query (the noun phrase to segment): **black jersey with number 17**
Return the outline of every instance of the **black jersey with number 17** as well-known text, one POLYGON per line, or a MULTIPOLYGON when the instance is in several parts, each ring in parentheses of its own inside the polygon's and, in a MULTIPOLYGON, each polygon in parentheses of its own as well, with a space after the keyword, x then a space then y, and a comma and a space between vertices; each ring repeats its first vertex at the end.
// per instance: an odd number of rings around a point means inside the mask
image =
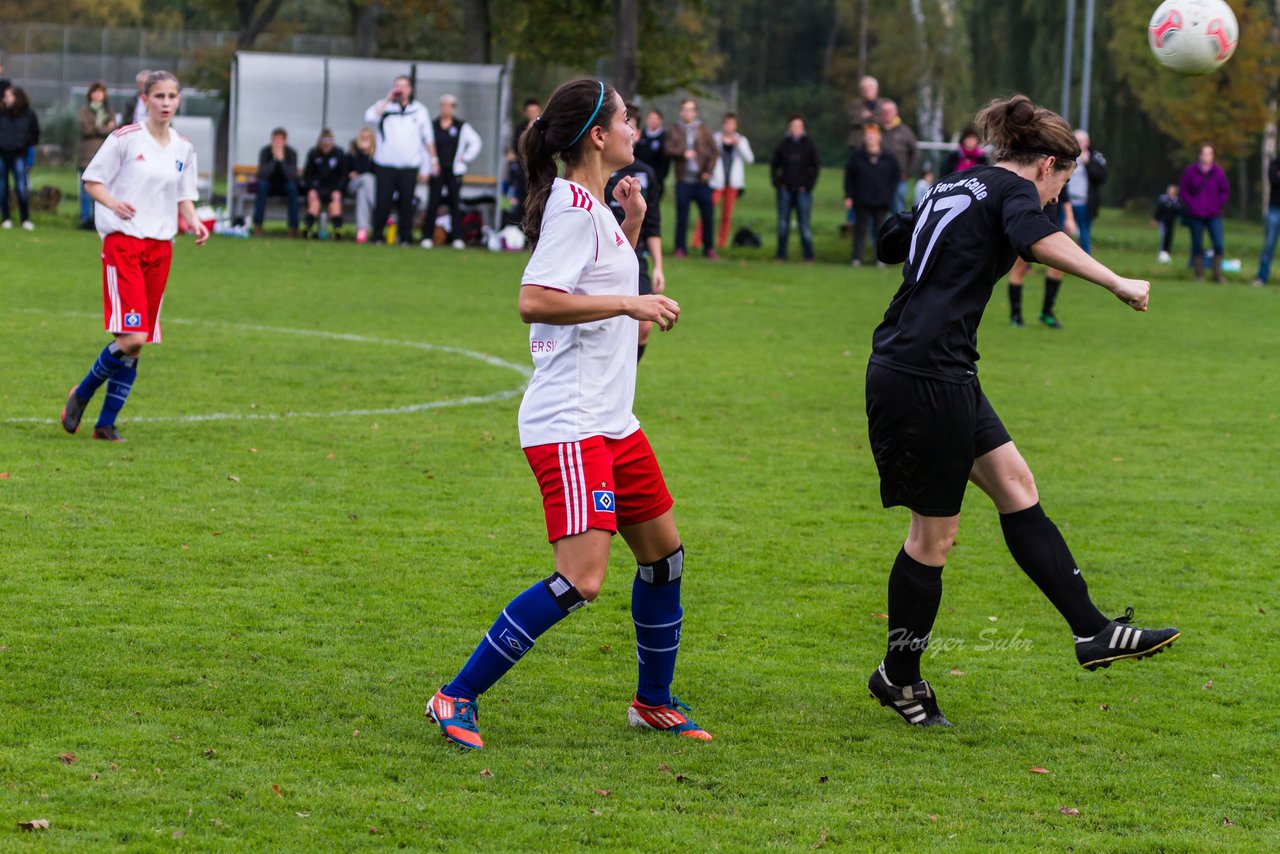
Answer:
POLYGON ((908 256, 903 269, 903 283, 874 334, 871 362, 905 372, 965 383, 976 377, 978 358, 976 332, 995 283, 1009 271, 1018 255, 1031 262, 1030 245, 1060 229, 1043 211, 1035 184, 1005 168, 983 166, 950 175, 936 183, 916 209, 908 256))

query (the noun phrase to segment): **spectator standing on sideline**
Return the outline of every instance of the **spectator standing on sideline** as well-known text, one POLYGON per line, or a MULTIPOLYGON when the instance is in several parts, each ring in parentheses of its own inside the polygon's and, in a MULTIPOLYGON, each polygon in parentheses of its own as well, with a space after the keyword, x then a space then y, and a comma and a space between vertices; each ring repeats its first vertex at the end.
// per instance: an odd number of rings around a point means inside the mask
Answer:
MULTIPOLYGON (((620 226, 624 224, 627 212, 624 204, 613 193, 623 179, 634 178, 647 206, 643 216, 635 249, 639 270, 639 295, 661 294, 666 290, 662 259, 660 208, 655 198, 659 188, 655 171, 650 165, 637 158, 632 163, 613 172, 606 185, 604 195, 620 226), (652 258, 652 275, 649 267, 652 258)), ((643 357, 653 326, 653 321, 640 320, 638 329, 637 362, 643 357)), ((635 144, 640 140, 639 109, 635 104, 626 104, 627 123, 632 129, 635 144)))
POLYGON ((912 129, 901 120, 896 102, 884 98, 880 103, 878 115, 879 123, 882 130, 882 146, 885 151, 893 156, 899 165, 901 176, 893 198, 892 212, 896 213, 910 210, 912 206, 908 197, 909 181, 918 171, 920 158, 918 140, 912 129))
POLYGON ((820 173, 820 162, 816 146, 807 135, 804 117, 798 114, 790 116, 786 134, 773 152, 770 165, 771 181, 776 193, 777 211, 777 242, 776 261, 787 261, 790 229, 791 211, 795 211, 804 261, 810 265, 814 259, 813 233, 811 226, 812 194, 820 173))
MULTIPOLYGON (((845 178, 845 207, 854 211, 852 266, 862 266, 865 235, 870 228, 873 254, 881 225, 890 213, 901 172, 899 165, 893 156, 882 149, 881 132, 873 124, 865 130, 863 146, 853 152, 846 167, 845 178)), ((883 262, 877 261, 877 266, 884 266, 883 262)))
POLYGON ((641 137, 634 149, 635 156, 647 164, 654 170, 657 180, 656 192, 653 200, 654 204, 659 204, 665 187, 665 182, 670 170, 670 158, 666 151, 666 142, 667 134, 662 113, 656 109, 650 109, 646 115, 644 127, 641 132, 641 137))
POLYGON ((870 75, 862 77, 859 83, 859 97, 849 104, 849 132, 847 142, 851 153, 862 147, 866 127, 879 121, 882 100, 879 95, 879 81, 870 75))
POLYGON ((319 236, 317 223, 322 207, 327 206, 333 237, 340 240, 343 223, 343 197, 347 180, 348 166, 346 155, 334 145, 333 131, 326 128, 321 131, 316 147, 308 152, 304 169, 304 180, 307 196, 307 211, 304 236, 314 238, 319 236))
POLYGON ((298 232, 300 183, 296 150, 287 144, 287 131, 279 126, 271 132, 270 143, 260 150, 257 174, 257 186, 253 224, 253 234, 261 237, 267 199, 270 195, 286 199, 289 236, 296 237, 298 232))
POLYGON ((988 159, 986 154, 979 142, 979 137, 975 128, 969 126, 962 130, 959 143, 957 149, 946 155, 942 162, 941 168, 938 174, 942 177, 981 165, 987 165, 988 159))
MULTIPOLYGON (((738 115, 730 111, 722 119, 722 129, 713 134, 718 154, 709 184, 713 192, 713 208, 719 208, 723 204, 720 214, 719 230, 716 248, 722 251, 726 246, 732 225, 732 217, 736 199, 745 190, 745 166, 755 162, 754 154, 747 138, 738 132, 738 115)), ((698 234, 694 235, 694 246, 698 247, 698 234)))
POLYGON ((1256 288, 1265 285, 1269 282, 1270 270, 1278 237, 1280 237, 1280 155, 1271 159, 1267 170, 1270 186, 1269 203, 1264 228, 1264 245, 1260 256, 1258 272, 1252 283, 1256 288))
POLYGON ((79 143, 77 149, 78 176, 81 180, 79 184, 80 217, 79 226, 83 230, 95 230, 94 202, 85 189, 82 180, 84 171, 106 139, 117 127, 116 117, 110 111, 107 101, 107 90, 105 84, 99 81, 90 85, 86 97, 86 103, 80 108, 78 117, 79 131, 79 143))
MULTIPOLYGON (((398 242, 402 246, 413 245, 413 207, 416 182, 425 183, 438 169, 432 122, 428 109, 413 97, 413 83, 407 76, 398 76, 387 96, 370 107, 364 117, 366 123, 376 126, 375 174, 377 178, 377 194, 372 235, 374 242, 380 242, 394 199, 398 198, 397 211, 398 242)), ((430 231, 431 223, 425 223, 424 230, 430 231)))
POLYGON ((13 175, 14 192, 17 197, 22 228, 29 231, 34 230, 34 226, 29 217, 29 185, 27 177, 28 162, 27 157, 28 151, 38 143, 40 134, 39 123, 35 113, 30 107, 26 92, 21 87, 10 87, 4 91, 0 104, 0 227, 12 229, 9 201, 9 174, 13 175))
POLYGON ((1091 254, 1092 246, 1092 223, 1100 208, 1100 187, 1108 178, 1108 169, 1105 158, 1101 153, 1091 148, 1089 134, 1083 130, 1075 130, 1075 136, 1081 147, 1081 153, 1077 161, 1077 167, 1067 182, 1067 193, 1079 233, 1079 244, 1085 252, 1091 254))
POLYGON ((666 138, 666 152, 671 159, 677 162, 675 257, 684 257, 687 249, 687 237, 690 203, 696 204, 700 214, 704 253, 707 258, 717 258, 713 245, 714 211, 709 183, 717 155, 714 137, 698 116, 697 105, 695 99, 685 99, 680 106, 680 119, 671 129, 666 138))
POLYGON ((144 90, 148 78, 152 72, 149 70, 143 70, 138 73, 135 79, 137 90, 137 95, 134 102, 134 106, 131 123, 140 125, 145 123, 147 119, 147 109, 146 98, 144 90))
POLYGON ((370 127, 362 127, 350 145, 347 160, 348 170, 346 192, 354 198, 356 215, 356 242, 362 244, 368 242, 374 208, 376 201, 376 182, 373 159, 376 145, 375 134, 370 127))
POLYGON ((447 93, 439 100, 439 115, 432 125, 440 167, 429 181, 429 192, 422 244, 423 248, 431 248, 433 244, 431 237, 438 209, 446 195, 450 214, 449 240, 454 248, 464 248, 465 244, 461 238, 461 186, 468 164, 478 156, 482 147, 481 138, 470 124, 456 116, 457 98, 447 93))
POLYGON ((507 197, 510 203, 509 209, 504 216, 504 224, 522 224, 524 213, 524 203, 527 192, 527 178, 519 156, 519 145, 522 135, 541 114, 541 105, 539 99, 531 98, 525 101, 523 109, 524 117, 514 130, 510 149, 507 154, 508 165, 507 188, 507 197))
POLYGON ((0 98, 2 98, 5 91, 7 91, 12 85, 11 81, 5 76, 4 69, 4 57, 3 53, 0 53, 0 98))
POLYGON ((1213 249, 1212 269, 1214 282, 1223 282, 1222 265, 1224 242, 1222 215, 1230 195, 1230 186, 1226 174, 1215 161, 1215 151, 1212 144, 1205 143, 1200 146, 1197 161, 1187 166, 1182 175, 1179 190, 1191 236, 1192 265, 1197 280, 1202 281, 1204 277, 1204 232, 1208 230, 1213 249))
POLYGON ((1165 193, 1161 194, 1156 201, 1152 216, 1160 231, 1161 241, 1160 248, 1157 258, 1159 264, 1169 264, 1171 259, 1172 242, 1176 225, 1181 217, 1182 207, 1177 184, 1169 184, 1166 189, 1165 193))

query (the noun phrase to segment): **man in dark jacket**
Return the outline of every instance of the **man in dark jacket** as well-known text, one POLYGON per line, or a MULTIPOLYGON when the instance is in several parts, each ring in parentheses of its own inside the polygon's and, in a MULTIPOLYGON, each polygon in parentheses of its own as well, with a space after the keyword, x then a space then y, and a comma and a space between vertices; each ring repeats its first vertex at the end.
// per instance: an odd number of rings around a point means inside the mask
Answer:
POLYGON ((261 235, 268 195, 286 198, 289 235, 296 238, 298 232, 299 212, 299 178, 297 152, 287 144, 287 132, 283 127, 272 130, 270 144, 260 150, 257 177, 257 188, 253 223, 255 235, 261 235))
POLYGON ((690 203, 697 204, 701 221, 702 243, 706 257, 715 259, 714 240, 714 208, 712 202, 712 192, 709 183, 718 154, 713 134, 699 118, 696 100, 686 99, 680 106, 680 120, 668 131, 665 145, 667 154, 675 164, 676 176, 676 201, 675 254, 677 258, 686 255, 690 203))
POLYGON ((1269 180, 1269 194, 1268 209, 1264 225, 1264 245, 1260 256, 1258 272, 1252 283, 1256 288, 1268 284, 1277 240, 1280 236, 1280 156, 1272 157, 1267 170, 1267 176, 1269 180))
POLYGON ((813 234, 810 222, 812 207, 812 193, 819 175, 820 163, 816 146, 806 134, 805 119, 799 115, 794 115, 789 119, 787 133, 774 151, 771 162, 771 181, 776 191, 777 207, 777 261, 787 260, 790 229, 791 211, 795 211, 805 263, 812 263, 814 258, 813 234))
POLYGON ((670 170, 670 159, 666 151, 667 134, 662 113, 656 109, 650 109, 645 117, 644 126, 640 132, 640 137, 634 147, 635 157, 653 168, 657 181, 654 197, 656 201, 660 202, 666 178, 670 170))
POLYGON ((1100 208, 1100 187, 1108 178, 1108 169, 1105 157, 1101 153, 1091 148, 1089 134, 1083 130, 1075 130, 1075 136, 1082 150, 1077 162, 1077 168, 1067 183, 1067 193, 1079 231, 1079 246, 1091 255, 1092 241, 1092 223, 1100 208))
POLYGON ((872 248, 874 255, 876 236, 891 210, 901 171, 899 165, 892 155, 882 150, 881 134, 875 126, 868 126, 862 148, 855 150, 851 156, 845 171, 845 206, 855 212, 852 266, 862 266, 865 233, 870 227, 872 248))

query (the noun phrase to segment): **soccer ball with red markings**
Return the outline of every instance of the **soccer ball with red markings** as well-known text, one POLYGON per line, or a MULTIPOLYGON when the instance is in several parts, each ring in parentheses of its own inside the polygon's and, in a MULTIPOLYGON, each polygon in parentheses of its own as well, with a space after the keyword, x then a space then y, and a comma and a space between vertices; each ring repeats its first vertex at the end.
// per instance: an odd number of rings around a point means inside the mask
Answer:
POLYGON ((1237 20, 1230 6, 1223 0, 1166 0, 1155 10, 1148 28, 1148 39, 1151 50, 1161 64, 1183 74, 1196 75, 1205 74, 1217 69, 1230 58, 1236 48, 1239 32, 1237 20))

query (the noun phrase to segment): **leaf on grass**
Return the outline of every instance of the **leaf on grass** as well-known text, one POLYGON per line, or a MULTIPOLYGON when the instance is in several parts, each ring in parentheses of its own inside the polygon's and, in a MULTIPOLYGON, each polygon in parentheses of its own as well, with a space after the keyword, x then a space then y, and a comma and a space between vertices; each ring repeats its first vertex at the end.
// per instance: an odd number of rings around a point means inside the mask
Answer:
POLYGON ((965 675, 965 672, 957 668, 950 669, 950 675, 958 677, 961 677, 965 675))
POLYGON ((359 519, 358 515, 353 513, 349 513, 348 516, 350 520, 355 521, 359 519))
POLYGON ((119 766, 116 763, 112 762, 114 763, 110 763, 110 770, 114 771, 118 770, 119 766))
POLYGON ((181 545, 181 549, 184 550, 189 550, 189 545, 185 543, 184 543, 182 544, 181 545))
POLYGON ((310 812, 296 812, 295 815, 300 818, 306 818, 310 816, 310 812))
POLYGON ((829 778, 826 774, 819 777, 818 783, 825 784, 829 782, 829 778))
POLYGON ((176 830, 171 834, 171 838, 175 840, 182 839, 185 835, 184 831, 180 830, 176 830))
POLYGON ((935 822, 939 821, 939 816, 935 814, 930 814, 929 818, 931 822, 935 822))
POLYGON ((227 480, 238 484, 241 483, 241 479, 234 475, 228 475, 227 480))
POLYGON ((484 768, 479 772, 479 776, 484 779, 492 779, 494 775, 490 769, 484 768))
POLYGON ((664 763, 660 763, 658 766, 658 771, 663 772, 670 773, 671 771, 670 766, 664 763))
POLYGON ((1078 808, 1070 807, 1064 805, 1060 807, 1059 812, 1064 816, 1069 816, 1074 817, 1080 815, 1080 811, 1078 808))
POLYGON ((250 453, 258 453, 258 449, 256 447, 252 447, 248 449, 250 453))
POLYGON ((602 797, 609 797, 611 794, 611 790, 596 788, 592 790, 598 795, 602 797))
POLYGON ((1202 686, 1202 690, 1208 690, 1212 688, 1213 684, 1213 680, 1211 679, 1202 686))
POLYGON ((1222 818, 1222 827, 1230 827, 1234 826, 1234 822, 1233 822, 1227 817, 1222 818))
POLYGON ((278 784, 272 784, 272 790, 274 794, 278 797, 282 798, 284 797, 278 784))
POLYGON ((0 472, 0 480, 9 479, 11 475, 10 472, 0 472))
POLYGON ((988 619, 989 621, 994 622, 998 621, 998 617, 996 616, 989 616, 988 619))
POLYGON ((215 757, 217 753, 215 748, 210 748, 203 752, 203 756, 210 759, 215 757))
POLYGON ((352 734, 352 738, 359 737, 360 733, 359 729, 355 729, 352 734))
POLYGON ((369 826, 368 831, 371 835, 376 835, 380 832, 376 826, 369 826))
POLYGON ((818 839, 811 847, 811 849, 816 850, 823 847, 828 840, 828 828, 823 828, 818 839))
POLYGON ((877 612, 871 612, 871 616, 876 619, 887 620, 889 616, 885 613, 877 612))
POLYGON ((47 830, 50 826, 50 822, 46 819, 35 819, 17 823, 17 828, 27 831, 47 830))
POLYGON ((90 778, 92 781, 96 781, 100 779, 100 775, 96 773, 92 773, 90 778))
POLYGON ((598 816, 602 815, 602 811, 592 807, 589 811, 591 815, 598 816))
POLYGON ((59 753, 59 759, 63 764, 70 765, 78 762, 78 758, 72 753, 69 752, 59 753))
POLYGON ((1111 710, 1109 705, 1104 703, 1100 705, 1099 709, 1103 711, 1107 711, 1111 710))
POLYGON ((335 454, 331 452, 325 456, 327 460, 331 460, 335 459, 335 454))
POLYGON ((1043 767, 1037 766, 1030 768, 1030 772, 1038 774, 1047 774, 1051 773, 1049 770, 1043 767))
POLYGON ((681 774, 677 774, 675 778, 677 782, 683 783, 685 782, 689 782, 689 778, 685 775, 681 774))

